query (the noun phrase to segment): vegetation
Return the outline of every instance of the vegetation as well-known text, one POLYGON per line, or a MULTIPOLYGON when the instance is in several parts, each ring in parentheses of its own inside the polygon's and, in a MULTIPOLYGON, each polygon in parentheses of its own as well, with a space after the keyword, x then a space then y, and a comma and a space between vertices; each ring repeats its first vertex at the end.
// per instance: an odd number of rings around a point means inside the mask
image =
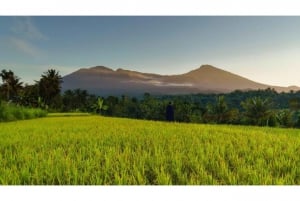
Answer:
POLYGON ((278 93, 271 89, 244 92, 238 91, 227 94, 201 94, 174 96, 151 96, 148 92, 142 97, 115 96, 103 97, 90 94, 85 90, 78 89, 61 92, 62 79, 58 71, 51 69, 41 75, 40 80, 31 85, 24 85, 11 70, 2 70, 0 75, 3 81, 0 87, 0 121, 12 121, 46 116, 47 112, 52 112, 48 117, 34 120, 0 123, 0 184, 231 184, 300 184, 300 161, 298 156, 300 144, 299 130, 286 128, 288 127, 300 127, 300 92, 278 93), (166 117, 166 107, 169 102, 173 103, 176 122, 198 123, 197 124, 173 123, 162 122, 166 117), (283 127, 285 128, 247 127, 242 125, 283 127), (124 117, 126 118, 108 118, 103 116, 124 117), (215 126, 210 124, 228 124, 215 126), (144 119, 134 120, 127 118, 144 119), (100 114, 96 116, 89 113, 100 114))
POLYGON ((47 112, 41 109, 37 108, 26 108, 24 107, 11 104, 1 103, 0 101, 0 122, 9 121, 20 120, 36 118, 41 117, 45 117, 47 114, 47 112))
POLYGON ((97 98, 97 102, 94 104, 95 112, 100 114, 103 112, 101 111, 105 111, 109 108, 108 107, 107 105, 104 105, 104 99, 99 97, 97 98))
POLYGON ((91 116, 91 114, 87 113, 71 112, 73 113, 48 113, 47 117, 67 117, 82 116, 91 116))
POLYGON ((33 184, 42 185, 63 185, 72 184, 80 185, 139 184, 184 185, 189 184, 194 185, 205 184, 232 185, 295 184, 300 185, 300 164, 299 151, 300 143, 299 130, 277 128, 219 125, 172 123, 93 116, 74 116, 72 117, 55 117, 5 123, 0 123, 1 128, 0 133, 0 184, 27 185, 33 184))
POLYGON ((42 75, 40 81, 38 82, 39 90, 39 95, 46 105, 51 107, 54 108, 55 108, 55 106, 59 104, 60 98, 60 92, 61 88, 62 78, 57 71, 53 69, 50 69, 42 75))
POLYGON ((172 96, 153 96, 146 92, 143 97, 131 97, 124 95, 120 97, 113 96, 103 97, 90 94, 84 89, 67 90, 61 93, 62 76, 55 69, 50 69, 41 75, 40 80, 34 83, 36 84, 23 86, 18 77, 10 70, 1 70, 1 74, 3 84, 0 87, 0 99, 22 106, 30 108, 40 108, 52 112, 71 112, 96 113, 106 116, 153 120, 166 121, 166 107, 170 101, 173 103, 175 114, 175 121, 180 122, 222 124, 255 125, 260 126, 287 127, 300 127, 300 91, 287 93, 278 93, 272 89, 249 91, 236 91, 226 94, 196 94, 172 96))
POLYGON ((250 124, 255 125, 268 125, 268 122, 272 114, 270 108, 271 110, 271 103, 268 99, 264 99, 257 97, 255 97, 251 99, 248 99, 245 101, 241 103, 241 104, 245 111, 245 117, 250 124))
POLYGON ((16 97, 19 91, 22 87, 22 82, 20 82, 20 78, 19 78, 15 75, 14 74, 11 70, 7 71, 6 70, 2 70, 0 74, 1 77, 3 82, 2 89, 4 92, 6 96, 6 99, 7 101, 11 99, 16 97))

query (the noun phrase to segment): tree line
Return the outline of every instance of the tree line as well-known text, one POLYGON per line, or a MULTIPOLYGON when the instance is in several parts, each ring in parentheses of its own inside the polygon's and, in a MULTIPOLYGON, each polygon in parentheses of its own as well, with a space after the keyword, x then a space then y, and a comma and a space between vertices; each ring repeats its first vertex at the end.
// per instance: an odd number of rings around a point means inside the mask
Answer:
POLYGON ((14 74, 11 70, 2 70, 0 74, 2 81, 0 88, 0 97, 2 101, 10 102, 19 105, 32 108, 41 108, 51 112, 83 112, 96 113, 107 116, 121 117, 162 121, 166 119, 166 107, 170 101, 174 108, 174 117, 176 122, 206 123, 223 124, 232 124, 285 127, 300 127, 300 92, 278 93, 274 89, 243 91, 237 90, 231 93, 223 94, 201 94, 179 95, 170 95, 156 96, 146 93, 141 97, 131 97, 126 95, 101 97, 93 94, 89 94, 87 90, 79 89, 61 91, 62 78, 58 71, 50 69, 41 75, 40 79, 31 85, 26 84, 24 85, 20 78, 14 74))

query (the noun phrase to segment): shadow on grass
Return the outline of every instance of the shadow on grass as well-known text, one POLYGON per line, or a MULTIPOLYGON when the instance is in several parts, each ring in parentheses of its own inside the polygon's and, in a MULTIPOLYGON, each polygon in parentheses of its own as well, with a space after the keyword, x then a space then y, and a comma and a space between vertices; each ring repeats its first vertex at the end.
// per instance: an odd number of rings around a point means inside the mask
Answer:
POLYGON ((83 116, 90 116, 93 114, 87 113, 48 113, 47 117, 68 117, 83 116))

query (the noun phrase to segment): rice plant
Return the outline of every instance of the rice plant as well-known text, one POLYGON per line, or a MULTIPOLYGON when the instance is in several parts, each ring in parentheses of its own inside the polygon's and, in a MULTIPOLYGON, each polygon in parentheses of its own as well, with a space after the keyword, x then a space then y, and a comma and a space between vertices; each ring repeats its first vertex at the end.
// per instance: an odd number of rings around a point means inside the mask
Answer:
POLYGON ((0 123, 0 184, 19 185, 266 185, 300 185, 300 130, 245 126, 211 125, 172 123, 92 116, 60 116, 38 119, 0 123))

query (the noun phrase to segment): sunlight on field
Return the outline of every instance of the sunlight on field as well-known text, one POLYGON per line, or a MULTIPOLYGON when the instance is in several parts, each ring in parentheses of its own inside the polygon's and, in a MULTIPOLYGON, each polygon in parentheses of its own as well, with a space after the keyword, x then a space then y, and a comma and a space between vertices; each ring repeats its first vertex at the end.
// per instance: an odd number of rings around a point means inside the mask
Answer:
POLYGON ((113 118, 108 118, 97 116, 77 116, 67 117, 63 116, 4 123, 0 123, 0 184, 94 184, 106 185, 113 184, 192 184, 290 184, 300 184, 300 130, 294 129, 262 128, 254 127, 188 124, 171 123, 113 118))

